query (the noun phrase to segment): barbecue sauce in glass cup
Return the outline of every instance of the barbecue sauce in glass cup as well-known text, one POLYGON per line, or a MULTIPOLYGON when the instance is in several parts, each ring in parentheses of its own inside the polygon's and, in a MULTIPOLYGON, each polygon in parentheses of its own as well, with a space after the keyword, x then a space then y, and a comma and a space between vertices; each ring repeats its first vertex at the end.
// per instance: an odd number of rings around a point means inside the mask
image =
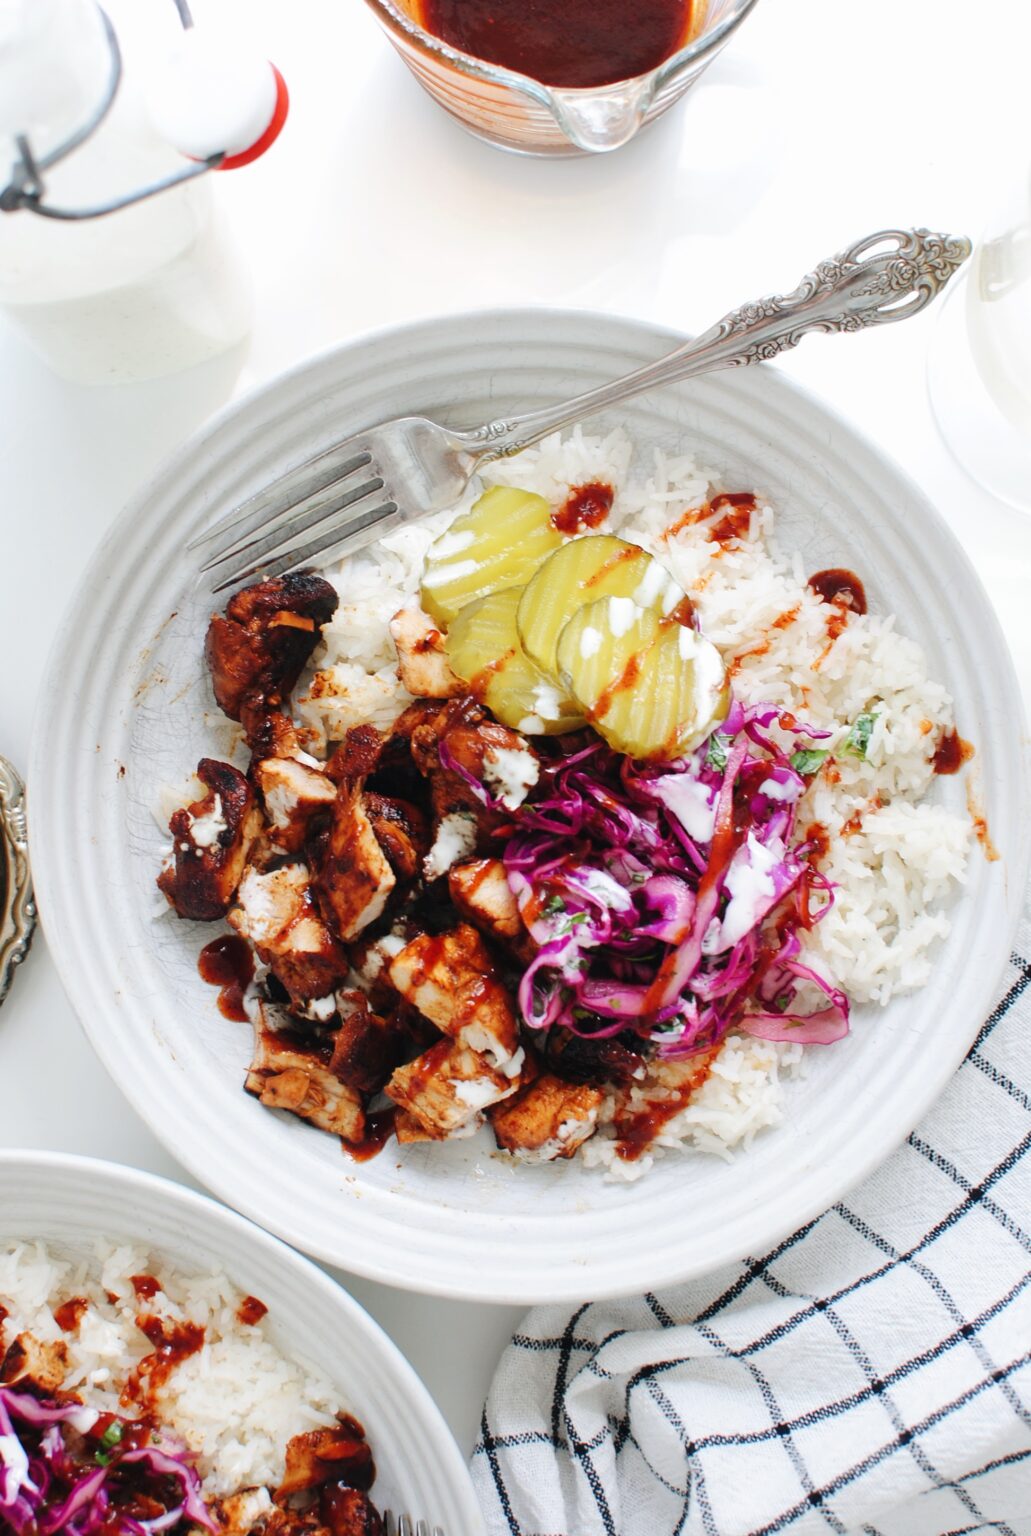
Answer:
POLYGON ((568 88, 597 88, 648 73, 686 44, 692 33, 692 14, 701 0, 582 0, 414 0, 415 19, 426 30, 461 52, 554 86, 568 88))

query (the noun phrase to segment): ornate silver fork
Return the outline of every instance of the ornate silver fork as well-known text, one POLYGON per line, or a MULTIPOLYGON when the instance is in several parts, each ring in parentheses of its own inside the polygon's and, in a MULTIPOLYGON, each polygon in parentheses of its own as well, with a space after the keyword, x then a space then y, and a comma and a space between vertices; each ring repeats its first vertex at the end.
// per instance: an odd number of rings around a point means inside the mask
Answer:
POLYGON ((413 1523, 410 1517, 403 1513, 400 1517, 395 1517, 392 1511, 386 1510, 384 1514, 384 1524, 385 1536, 444 1536, 443 1530, 438 1526, 431 1527, 426 1521, 420 1519, 413 1523))
POLYGON ((915 315, 935 297, 970 253, 970 241, 918 229, 876 231, 816 268, 790 293, 743 304, 698 337, 651 364, 565 402, 465 431, 454 430, 420 417, 399 418, 360 432, 295 468, 245 502, 189 546, 203 549, 202 571, 214 573, 215 592, 260 575, 275 576, 303 566, 324 565, 379 538, 405 522, 455 503, 479 464, 516 453, 549 434, 657 386, 772 358, 797 344, 809 332, 853 331, 915 315))

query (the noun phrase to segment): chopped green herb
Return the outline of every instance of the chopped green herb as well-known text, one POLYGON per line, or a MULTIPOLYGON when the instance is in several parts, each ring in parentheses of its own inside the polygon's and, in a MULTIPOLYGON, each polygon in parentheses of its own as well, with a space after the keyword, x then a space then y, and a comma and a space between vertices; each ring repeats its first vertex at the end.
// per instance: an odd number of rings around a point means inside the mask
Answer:
POLYGON ((571 932, 577 927, 588 920, 589 913, 579 912, 567 916, 563 922, 555 927, 555 937, 560 937, 571 932))
POLYGON ((707 756, 707 766, 716 770, 724 770, 728 760, 728 751, 732 738, 724 733, 716 732, 709 738, 707 756))
POLYGON ((110 1454, 102 1451, 97 1451, 94 1457, 95 1463, 99 1466, 106 1467, 110 1464, 111 1458, 110 1454))
POLYGON ((798 774, 805 776, 812 776, 819 770, 828 755, 827 749, 803 748, 795 751, 789 759, 790 765, 798 774))
POLYGON ((110 1424, 101 1437, 100 1444, 104 1450, 110 1450, 118 1444, 123 1438, 123 1426, 116 1420, 110 1424))
POLYGON ((543 915, 548 916, 553 916, 565 912, 565 904, 562 898, 557 895, 552 895, 543 907, 543 915))
POLYGON ((870 738, 877 715, 872 712, 864 712, 858 716, 852 726, 844 746, 845 750, 859 757, 865 757, 870 738))

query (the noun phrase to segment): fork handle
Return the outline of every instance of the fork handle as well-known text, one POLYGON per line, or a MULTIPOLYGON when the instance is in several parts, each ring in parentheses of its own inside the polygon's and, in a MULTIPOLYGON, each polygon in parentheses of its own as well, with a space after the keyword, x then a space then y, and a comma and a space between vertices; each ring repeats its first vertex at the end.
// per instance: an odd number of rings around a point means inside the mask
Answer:
POLYGON ((559 404, 512 418, 491 421, 472 431, 453 433, 456 444, 480 462, 510 456, 554 432, 651 389, 721 369, 739 367, 770 359, 795 346, 808 332, 846 332, 906 318, 928 305, 972 251, 970 240, 920 230, 882 230, 865 237, 834 258, 820 263, 792 292, 748 303, 726 315, 705 333, 650 364, 605 385, 559 404))

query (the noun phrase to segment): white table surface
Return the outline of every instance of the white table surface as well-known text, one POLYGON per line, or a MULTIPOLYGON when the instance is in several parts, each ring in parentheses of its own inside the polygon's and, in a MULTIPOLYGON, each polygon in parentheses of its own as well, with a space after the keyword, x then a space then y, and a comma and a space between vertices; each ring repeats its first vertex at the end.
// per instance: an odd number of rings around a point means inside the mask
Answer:
MULTIPOLYGON (((507 156, 469 138, 420 92, 359 0, 208 0, 208 10, 238 15, 285 73, 294 98, 288 127, 273 152, 250 168, 224 176, 218 189, 248 250, 258 297, 252 348, 238 391, 265 381, 301 357, 367 329, 432 314, 494 305, 543 304, 605 309, 697 331, 738 302, 795 282, 814 262, 875 227, 918 224, 977 235, 1003 185, 1031 155, 1026 109, 1031 27, 1021 0, 983 0, 973 13, 965 0, 898 0, 888 11, 812 0, 762 0, 731 46, 680 108, 615 156, 547 163, 507 156)), ((24 767, 48 637, 96 541, 125 500, 171 450, 223 403, 230 384, 218 362, 154 383, 91 390, 57 381, 15 334, 0 323, 0 750, 24 767)), ((778 364, 845 413, 922 483, 974 561, 1006 630, 1026 693, 1031 698, 1031 522, 969 483, 938 439, 926 400, 925 363, 934 310, 909 323, 853 337, 811 340, 778 364)), ((40 935, 0 1018, 1 1144, 91 1153, 186 1179, 95 1061, 40 935)), ((486 1386, 518 1309, 435 1301, 345 1276, 345 1283, 399 1343, 434 1393, 464 1450, 471 1447, 486 1386)))

